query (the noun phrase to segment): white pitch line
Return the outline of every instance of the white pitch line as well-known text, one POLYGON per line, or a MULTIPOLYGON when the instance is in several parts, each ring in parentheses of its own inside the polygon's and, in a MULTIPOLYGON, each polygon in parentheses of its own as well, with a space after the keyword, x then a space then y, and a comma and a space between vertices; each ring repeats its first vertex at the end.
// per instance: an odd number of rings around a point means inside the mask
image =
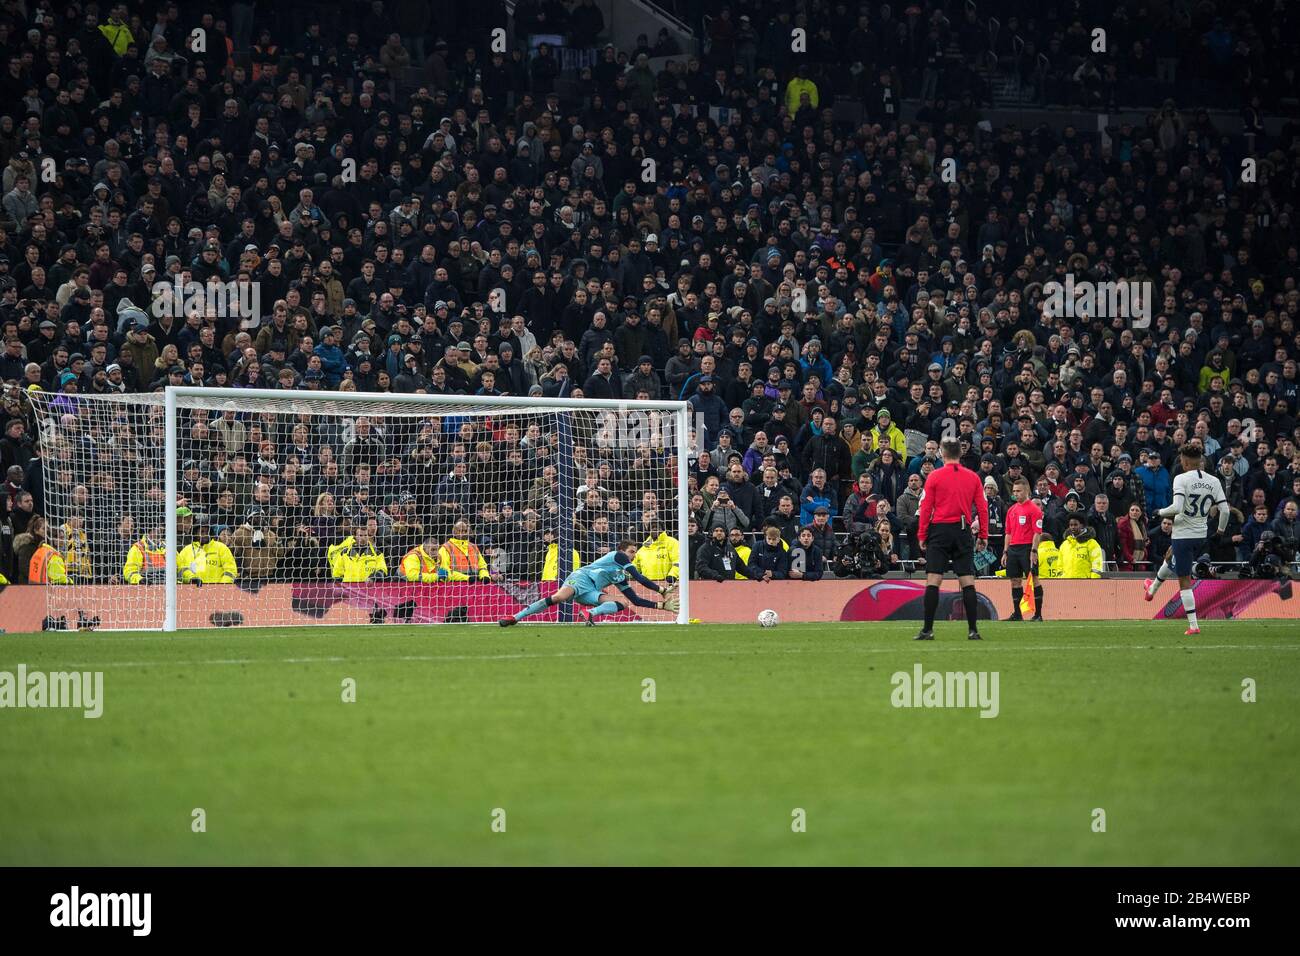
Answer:
MULTIPOLYGON (((504 661, 573 658, 711 656, 770 656, 812 653, 837 653, 860 654, 903 653, 909 644, 885 647, 861 648, 773 648, 742 650, 593 651, 488 655, 412 655, 357 657, 332 656, 276 659, 259 658, 198 660, 164 660, 117 662, 60 663, 61 668, 78 669, 187 666, 222 666, 260 664, 288 665, 334 663, 366 663, 504 661)), ((1058 645, 1032 646, 985 643, 972 652, 1004 651, 1027 652, 1083 651, 1214 650, 1300 650, 1300 645, 1193 645, 1187 644, 1154 646, 1122 645, 1058 645)), ((926 653, 943 644, 926 646, 926 653)))
MULTIPOLYGON (((15 633, 3 636, 10 639, 40 637, 43 641, 81 639, 104 643, 154 641, 169 643, 238 639, 265 640, 268 636, 253 629, 230 628, 218 631, 195 629, 169 633, 134 634, 117 631, 97 631, 83 638, 80 634, 55 632, 15 633)), ((1182 626, 1186 619, 1151 620, 1048 621, 1051 631, 1076 630, 1095 631, 1123 629, 1135 632, 1135 640, 1142 640, 1144 625, 1182 626)), ((846 634, 850 627, 885 624, 897 625, 899 632, 919 625, 914 621, 828 621, 789 623, 781 627, 799 632, 815 629, 820 633, 846 634)), ((288 625, 275 636, 309 641, 336 636, 366 625, 288 625)), ((403 625, 403 629, 421 629, 423 633, 402 633, 397 639, 419 639, 444 636, 435 633, 448 625, 432 624, 403 625)), ((1241 619, 1241 623, 1272 630, 1286 628, 1294 632, 1298 622, 1281 619, 1241 619)), ((605 625, 604 629, 659 627, 687 628, 686 634, 698 635, 707 625, 662 625, 626 623, 605 625)), ((561 633, 573 624, 541 623, 524 625, 524 633, 561 633)), ((376 625, 374 630, 368 630, 362 640, 384 638, 388 627, 376 625)), ((467 624, 476 631, 500 632, 493 623, 467 624)), ((984 620, 982 625, 1000 625, 1012 622, 984 620)), ((740 623, 721 625, 731 627, 751 626, 740 623)), ((1034 628, 1017 629, 1023 633, 1034 628)))

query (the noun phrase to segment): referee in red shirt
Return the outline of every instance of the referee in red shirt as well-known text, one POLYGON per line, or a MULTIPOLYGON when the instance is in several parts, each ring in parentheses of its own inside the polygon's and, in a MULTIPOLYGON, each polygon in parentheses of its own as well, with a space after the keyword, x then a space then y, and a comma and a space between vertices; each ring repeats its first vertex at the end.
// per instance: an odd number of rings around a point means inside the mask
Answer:
MULTIPOLYGON (((1043 536, 1043 511, 1030 497, 1031 488, 1028 479, 1020 476, 1013 485, 1013 494, 1016 503, 1007 511, 1005 519, 1006 530, 1002 563, 1006 570, 1007 579, 1012 585, 1012 613, 1007 620, 1016 621, 1024 620, 1020 607, 1027 573, 1037 572, 1037 548, 1043 536)), ((1031 621, 1042 621, 1043 588, 1036 580, 1034 586, 1035 611, 1031 621)))
POLYGON ((942 467, 933 470, 926 481, 919 508, 918 545, 926 556, 927 585, 924 597, 924 626, 915 640, 933 640, 932 628, 939 601, 939 587, 944 575, 950 568, 958 577, 969 627, 968 640, 981 640, 977 627, 978 600, 974 584, 974 551, 987 549, 989 514, 981 480, 975 473, 960 464, 961 446, 958 438, 952 437, 941 441, 942 467), (978 508, 979 524, 979 542, 974 541, 971 526, 972 508, 978 508))

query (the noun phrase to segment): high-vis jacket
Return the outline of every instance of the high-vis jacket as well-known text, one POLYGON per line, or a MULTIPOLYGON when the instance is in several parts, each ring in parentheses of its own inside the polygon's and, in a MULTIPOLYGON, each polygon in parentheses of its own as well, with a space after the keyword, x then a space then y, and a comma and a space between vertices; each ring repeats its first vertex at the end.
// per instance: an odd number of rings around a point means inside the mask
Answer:
POLYGON ((88 536, 85 530, 75 528, 65 522, 62 527, 63 541, 65 545, 63 557, 68 577, 73 580, 89 581, 93 577, 90 558, 88 536))
MULTIPOLYGON (((749 564, 751 556, 752 550, 748 545, 739 545, 734 547, 737 554, 749 569, 752 577, 762 577, 762 571, 755 571, 749 564)), ((744 580, 748 579, 746 575, 737 571, 733 577, 737 580, 744 580)))
POLYGON ((107 40, 117 56, 123 56, 134 39, 129 28, 119 20, 111 17, 107 22, 99 26, 99 30, 107 40))
POLYGON ((60 552, 47 543, 42 543, 33 554, 29 563, 28 580, 30 584, 70 584, 64 560, 60 552))
POLYGON ((1100 578, 1104 568, 1104 553, 1096 539, 1089 536, 1084 541, 1068 536, 1062 543, 1059 549, 1061 568, 1061 576, 1065 578, 1100 578))
MULTIPOLYGON (((128 584, 144 584, 147 575, 164 571, 166 563, 166 544, 158 544, 145 537, 135 542, 129 550, 122 572, 123 580, 128 584)), ((155 583, 162 583, 159 578, 155 583)))
POLYGON ((401 560, 401 570, 404 580, 415 583, 432 583, 438 581, 439 560, 437 556, 428 554, 422 546, 418 546, 408 551, 401 560))
POLYGON ((680 576, 679 554, 680 550, 678 540, 661 531, 659 536, 652 541, 648 541, 641 546, 633 562, 634 566, 647 578, 654 581, 676 581, 680 576))
POLYGON ((372 543, 364 548, 358 545, 352 535, 336 545, 330 547, 327 552, 330 562, 331 577, 342 583, 363 583, 369 581, 375 576, 389 573, 385 557, 372 543))
POLYGON ((219 540, 212 538, 204 545, 196 541, 183 548, 178 554, 177 563, 183 583, 191 583, 197 579, 205 584, 232 584, 237 576, 237 564, 229 547, 219 540))
POLYGON ((1060 552, 1051 537, 1045 537, 1038 546, 1039 568, 1038 578, 1060 578, 1062 574, 1061 557, 1060 552))
POLYGON ((906 438, 904 432, 891 422, 889 427, 883 434, 878 427, 873 427, 862 435, 862 449, 876 455, 885 447, 891 448, 899 461, 904 461, 906 457, 906 438))
MULTIPOLYGON (((559 579, 558 543, 552 542, 547 546, 541 579, 543 581, 555 581, 559 579)), ((581 565, 578 549, 573 549, 571 556, 570 573, 578 569, 581 565)))
POLYGON ((445 579, 454 582, 465 582, 476 578, 484 581, 489 579, 489 568, 486 560, 475 544, 465 539, 448 538, 446 542, 440 547, 438 552, 439 566, 446 572, 445 579))
POLYGON ((817 108, 819 104, 819 91, 817 85, 811 79, 796 77, 793 77, 787 85, 785 93, 787 110, 791 117, 797 113, 800 105, 801 94, 805 93, 809 94, 810 104, 813 108, 817 108))

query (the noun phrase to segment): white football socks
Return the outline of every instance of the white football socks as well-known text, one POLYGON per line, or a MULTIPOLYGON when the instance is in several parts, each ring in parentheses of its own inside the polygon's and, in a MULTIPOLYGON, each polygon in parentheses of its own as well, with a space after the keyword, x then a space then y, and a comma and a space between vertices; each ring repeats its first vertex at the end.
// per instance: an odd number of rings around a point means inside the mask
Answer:
POLYGON ((1166 561, 1158 568, 1154 579, 1148 593, 1153 596, 1158 591, 1161 584, 1165 581, 1174 578, 1176 575, 1174 570, 1166 561))
POLYGON ((1198 628, 1196 612, 1196 604, 1193 590, 1189 588, 1180 590, 1181 599, 1190 627, 1194 628, 1198 628))

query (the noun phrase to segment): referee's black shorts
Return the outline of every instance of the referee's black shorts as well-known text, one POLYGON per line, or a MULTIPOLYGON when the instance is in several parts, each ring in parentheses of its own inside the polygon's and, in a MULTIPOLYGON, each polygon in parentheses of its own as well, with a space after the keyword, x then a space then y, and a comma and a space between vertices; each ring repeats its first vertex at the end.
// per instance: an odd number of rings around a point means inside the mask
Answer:
POLYGON ((926 573, 931 574, 943 574, 950 570, 959 577, 974 575, 974 538, 969 526, 956 522, 943 524, 930 524, 926 540, 926 573))
POLYGON ((1021 580, 1031 571, 1031 551, 1032 545, 1028 544, 1010 545, 1007 549, 1006 572, 1007 580, 1021 580))

